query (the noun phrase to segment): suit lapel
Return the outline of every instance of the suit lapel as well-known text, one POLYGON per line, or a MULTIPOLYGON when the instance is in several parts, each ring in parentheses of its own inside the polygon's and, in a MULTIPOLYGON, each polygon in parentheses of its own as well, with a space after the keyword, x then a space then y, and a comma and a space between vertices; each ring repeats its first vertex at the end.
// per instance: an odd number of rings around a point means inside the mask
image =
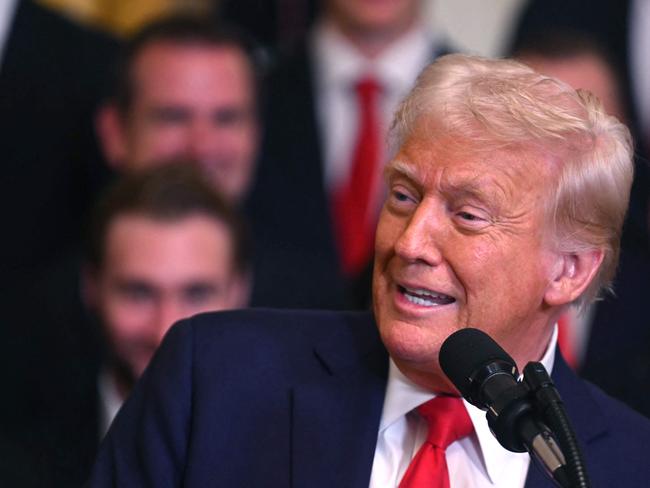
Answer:
MULTIPOLYGON (((592 398, 585 383, 576 376, 570 369, 562 357, 560 351, 556 347, 555 363, 553 369, 552 378, 563 400, 568 417, 572 424, 584 457, 589 472, 589 464, 588 449, 591 444, 598 441, 602 437, 607 434, 607 429, 603 414, 592 398)), ((527 488, 544 488, 556 486, 545 476, 542 470, 531 462, 525 486, 527 488)))
POLYGON ((387 356, 376 335, 374 323, 366 326, 373 334, 361 341, 366 352, 361 354, 357 350, 359 337, 340 339, 315 350, 316 357, 327 373, 326 378, 294 388, 292 402, 292 487, 368 487, 384 397, 387 368, 387 356), (343 344, 356 344, 347 350, 343 344), (365 348, 368 343, 372 345, 370 352, 365 348))

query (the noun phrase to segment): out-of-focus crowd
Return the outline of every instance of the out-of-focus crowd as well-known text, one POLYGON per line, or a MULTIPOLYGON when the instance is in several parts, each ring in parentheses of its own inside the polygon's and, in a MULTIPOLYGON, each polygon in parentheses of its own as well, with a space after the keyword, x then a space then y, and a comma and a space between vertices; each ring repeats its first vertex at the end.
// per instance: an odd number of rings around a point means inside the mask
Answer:
MULTIPOLYGON (((399 100, 410 90, 420 70, 438 56, 459 50, 420 19, 423 0, 384 2, 341 0, 303 3, 299 18, 282 9, 282 2, 254 2, 230 2, 215 16, 176 15, 153 21, 123 42, 80 26, 29 0, 0 2, 0 133, 2 238, 0 242, 0 354, 3 394, 0 403, 0 486, 80 486, 87 476, 100 440, 170 326, 179 319, 205 311, 253 306, 340 309, 369 308, 375 226, 384 197, 382 167, 391 156, 390 120, 399 100)), ((593 1, 587 11, 580 1, 532 0, 521 11, 507 53, 541 72, 598 95, 609 112, 629 125, 637 141, 636 173, 614 292, 581 313, 569 313, 559 321, 561 351, 580 373, 643 413, 650 416, 650 333, 644 307, 650 293, 650 262, 646 144, 650 144, 650 65, 643 55, 650 44, 650 7, 641 1, 593 1)))

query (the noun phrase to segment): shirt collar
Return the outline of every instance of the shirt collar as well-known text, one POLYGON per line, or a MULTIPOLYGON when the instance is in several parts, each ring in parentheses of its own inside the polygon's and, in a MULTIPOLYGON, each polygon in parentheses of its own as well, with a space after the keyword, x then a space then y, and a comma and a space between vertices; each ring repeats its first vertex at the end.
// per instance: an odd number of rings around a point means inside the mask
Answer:
POLYGON ((100 438, 103 438, 122 405, 123 401, 118 391, 117 385, 114 378, 105 367, 100 373, 98 381, 98 388, 100 403, 100 438))
POLYGON ((434 49, 434 38, 423 25, 417 24, 377 57, 368 59, 333 26, 325 20, 321 20, 314 28, 310 43, 315 62, 316 81, 325 89, 350 86, 356 81, 365 76, 373 76, 381 83, 384 89, 401 93, 408 92, 421 69, 433 59, 434 49), (406 51, 409 56, 403 56, 406 51))
POLYGON ((1 60, 7 44, 12 27, 17 4, 17 0, 4 0, 0 2, 0 60, 1 60))
MULTIPOLYGON (((418 386, 406 377, 397 367, 391 358, 389 362, 389 374, 380 426, 380 432, 421 404, 435 397, 435 393, 418 386)), ((499 479, 501 471, 507 466, 506 459, 514 454, 502 447, 490 431, 486 417, 485 412, 463 400, 473 425, 483 459, 485 469, 491 481, 499 479)), ((550 375, 553 367, 558 333, 556 324, 544 355, 540 361, 544 366, 550 375)), ((527 452, 522 454, 524 456, 528 456, 527 452)))

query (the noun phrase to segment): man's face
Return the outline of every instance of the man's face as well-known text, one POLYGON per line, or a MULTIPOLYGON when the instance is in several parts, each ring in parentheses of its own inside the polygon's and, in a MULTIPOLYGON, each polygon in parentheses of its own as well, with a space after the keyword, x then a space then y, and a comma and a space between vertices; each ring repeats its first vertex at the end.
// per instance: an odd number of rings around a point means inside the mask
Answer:
POLYGON ((420 8, 421 0, 328 0, 326 6, 328 12, 338 25, 346 31, 364 34, 372 34, 389 35, 406 30, 416 19, 420 8))
POLYGON ((133 98, 131 107, 123 121, 124 159, 132 170, 168 160, 184 158, 197 162, 213 182, 229 199, 237 201, 245 194, 251 181, 258 143, 258 132, 255 103, 255 91, 251 67, 241 51, 232 47, 216 47, 197 44, 175 44, 167 42, 156 42, 144 48, 135 60, 133 70, 133 98))
POLYGON ((139 215, 126 215, 117 217, 110 226, 107 234, 103 266, 94 279, 95 296, 93 301, 105 329, 113 355, 121 367, 127 370, 135 380, 140 376, 169 327, 179 319, 201 312, 239 307, 245 304, 241 278, 233 269, 233 253, 230 233, 224 225, 210 217, 198 214, 175 221, 159 221, 139 215))
POLYGON ((468 327, 480 328, 488 333, 510 353, 519 365, 541 357, 550 337, 552 323, 545 301, 545 293, 557 259, 545 234, 545 222, 543 209, 544 191, 552 182, 551 171, 547 163, 532 152, 479 150, 469 139, 453 138, 421 123, 406 141, 387 170, 389 194, 378 223, 373 291, 375 314, 382 339, 399 368, 413 380, 430 389, 449 391, 454 390, 439 369, 438 354, 442 342, 454 331, 468 327))

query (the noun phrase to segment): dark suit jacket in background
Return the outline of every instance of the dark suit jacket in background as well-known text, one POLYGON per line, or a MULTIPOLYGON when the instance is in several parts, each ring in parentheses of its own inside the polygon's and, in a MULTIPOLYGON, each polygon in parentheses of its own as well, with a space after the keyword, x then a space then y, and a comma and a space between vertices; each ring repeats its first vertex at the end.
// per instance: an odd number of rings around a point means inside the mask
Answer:
MULTIPOLYGON (((300 49, 281 61, 269 77, 266 88, 265 133, 256 180, 247 207, 252 224, 254 237, 255 276, 252 302, 254 306, 333 309, 364 309, 369 306, 372 271, 372 263, 357 277, 351 279, 342 273, 330 208, 330 199, 325 186, 321 132, 317 119, 317 97, 314 76, 314 61, 304 44, 300 49)), ((431 47, 431 59, 452 51, 446 46, 431 47)))
POLYGON ((305 47, 280 63, 268 80, 265 113, 265 133, 256 180, 248 206, 254 234, 254 267, 255 275, 252 302, 255 306, 340 309, 357 303, 349 303, 349 284, 341 272, 323 174, 322 144, 316 118, 316 103, 312 61, 305 47))
POLYGON ((0 152, 1 156, 0 205, 3 226, 7 233, 0 243, 0 271, 5 278, 32 271, 61 257, 61 253, 80 241, 82 217, 108 173, 100 162, 93 132, 93 113, 108 83, 112 60, 117 46, 115 41, 100 33, 83 28, 28 0, 18 2, 0 65, 0 152))
MULTIPOLYGON (((370 313, 309 312, 253 310, 198 316, 174 327, 118 417, 100 450, 90 487, 134 486, 169 486, 368 487, 385 391, 388 359, 370 313)), ((594 487, 645 486, 650 478, 646 447, 650 441, 650 422, 575 377, 558 353, 553 375, 579 439, 594 487)), ((531 466, 526 487, 531 488, 554 486, 531 466)))
POLYGON ((110 83, 109 74, 117 43, 106 35, 81 27, 30 0, 19 0, 0 63, 0 207, 3 236, 0 242, 0 310, 0 382, 3 394, 0 403, 0 442, 18 446, 13 456, 0 456, 0 486, 80 487, 92 461, 92 454, 81 441, 71 451, 65 447, 79 441, 79 433, 59 428, 59 413, 65 409, 67 417, 81 417, 77 401, 72 408, 60 409, 56 406, 71 398, 94 378, 94 362, 100 361, 92 340, 93 333, 76 317, 79 300, 78 276, 70 276, 70 271, 55 264, 80 244, 84 214, 106 177, 93 136, 92 115, 106 85, 110 83))

